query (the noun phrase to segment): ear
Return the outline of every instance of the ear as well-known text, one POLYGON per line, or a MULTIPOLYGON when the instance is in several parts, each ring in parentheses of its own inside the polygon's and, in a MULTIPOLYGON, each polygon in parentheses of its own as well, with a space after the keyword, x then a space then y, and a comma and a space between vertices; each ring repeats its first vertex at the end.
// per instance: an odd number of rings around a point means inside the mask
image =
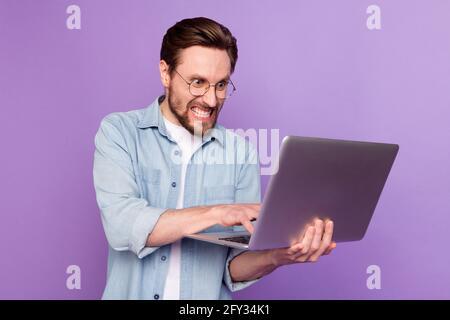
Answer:
POLYGON ((169 66, 164 60, 160 60, 159 66, 160 72, 160 76, 162 84, 165 88, 168 88, 170 84, 170 77, 169 70, 169 66))

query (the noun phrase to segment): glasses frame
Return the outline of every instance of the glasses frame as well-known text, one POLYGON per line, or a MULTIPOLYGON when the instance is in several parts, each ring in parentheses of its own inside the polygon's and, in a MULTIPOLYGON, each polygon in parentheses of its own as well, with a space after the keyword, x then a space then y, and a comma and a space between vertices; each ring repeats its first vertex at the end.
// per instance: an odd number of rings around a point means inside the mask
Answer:
MULTIPOLYGON (((211 84, 208 80, 204 79, 201 79, 208 83, 208 86, 203 94, 197 95, 193 94, 191 90, 191 86, 194 81, 188 82, 175 68, 174 70, 189 87, 189 90, 190 94, 196 97, 200 97, 205 95, 209 90, 211 86, 215 88, 215 91, 214 91, 217 98, 223 100, 230 98, 236 90, 236 88, 234 84, 231 79, 226 80, 228 86, 230 83, 232 86, 232 91, 224 98, 218 98, 217 95, 217 91, 216 87, 217 83, 215 84, 211 84)), ((195 89, 200 89, 198 88, 197 88, 195 89)))

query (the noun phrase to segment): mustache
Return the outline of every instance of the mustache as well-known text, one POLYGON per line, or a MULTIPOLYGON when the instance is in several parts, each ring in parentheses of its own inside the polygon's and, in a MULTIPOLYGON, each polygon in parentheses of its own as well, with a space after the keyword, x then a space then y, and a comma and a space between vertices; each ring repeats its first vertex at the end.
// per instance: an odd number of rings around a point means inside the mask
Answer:
POLYGON ((212 107, 209 105, 200 101, 196 101, 195 99, 193 100, 191 100, 187 105, 188 108, 191 108, 193 106, 198 106, 207 109, 213 109, 220 110, 220 109, 223 104, 218 103, 213 107, 212 107))

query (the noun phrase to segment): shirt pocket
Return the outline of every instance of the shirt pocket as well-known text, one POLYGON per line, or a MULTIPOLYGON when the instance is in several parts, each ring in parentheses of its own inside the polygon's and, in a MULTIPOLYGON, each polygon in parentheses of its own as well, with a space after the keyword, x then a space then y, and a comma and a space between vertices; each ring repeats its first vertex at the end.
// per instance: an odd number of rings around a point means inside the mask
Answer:
POLYGON ((160 199, 161 191, 161 170, 147 168, 143 170, 141 178, 142 178, 144 192, 144 196, 149 202, 150 206, 159 207, 161 203, 160 199))

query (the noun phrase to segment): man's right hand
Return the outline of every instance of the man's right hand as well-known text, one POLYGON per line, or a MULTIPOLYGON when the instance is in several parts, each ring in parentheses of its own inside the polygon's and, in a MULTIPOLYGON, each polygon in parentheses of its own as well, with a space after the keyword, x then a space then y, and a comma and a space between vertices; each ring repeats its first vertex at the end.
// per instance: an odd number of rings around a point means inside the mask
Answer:
POLYGON ((243 225, 252 235, 254 228, 251 222, 258 217, 261 208, 261 204, 225 204, 223 205, 216 205, 212 207, 211 211, 212 215, 216 218, 219 224, 226 227, 232 226, 243 225))
POLYGON ((172 243, 188 235, 194 234, 210 227, 214 225, 219 224, 227 227, 231 226, 242 225, 251 233, 253 233, 253 226, 250 221, 257 218, 260 210, 260 204, 225 204, 221 205, 216 205, 200 206, 181 209, 168 209, 161 215, 152 231, 148 236, 146 244, 149 247, 153 247, 160 246, 172 243))

